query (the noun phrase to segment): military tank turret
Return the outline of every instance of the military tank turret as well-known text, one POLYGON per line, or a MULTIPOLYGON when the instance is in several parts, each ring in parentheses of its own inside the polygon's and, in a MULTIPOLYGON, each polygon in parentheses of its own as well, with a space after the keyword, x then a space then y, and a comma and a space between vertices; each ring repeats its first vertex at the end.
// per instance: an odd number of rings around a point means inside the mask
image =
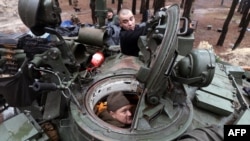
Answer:
MULTIPOLYGON (((93 41, 95 34, 88 34, 79 32, 78 38, 71 40, 60 35, 54 29, 60 22, 60 9, 57 0, 45 0, 35 1, 19 0, 19 10, 20 16, 25 25, 29 27, 34 34, 39 35, 47 33, 56 38, 50 39, 43 39, 35 37, 27 36, 18 39, 17 46, 25 55, 17 59, 22 63, 18 63, 19 68, 16 73, 0 79, 1 94, 8 105, 14 107, 16 112, 14 116, 0 124, 0 129, 4 139, 37 140, 98 140, 153 140, 165 141, 174 140, 181 140, 182 135, 195 129, 214 125, 223 126, 229 124, 249 124, 249 98, 244 95, 243 86, 250 85, 243 77, 247 77, 247 73, 239 67, 223 62, 219 62, 211 49, 193 49, 194 34, 184 36, 188 26, 188 20, 180 15, 180 9, 178 5, 174 4, 157 12, 146 24, 147 28, 147 34, 140 37, 138 44, 140 48, 140 57, 127 56, 118 52, 114 54, 106 56, 102 54, 106 48, 102 46, 102 38, 105 34, 105 30, 93 29, 93 33, 98 30, 99 35, 98 42, 93 41), (107 123, 98 117, 100 103, 105 103, 108 95, 119 90, 136 99, 136 107, 134 113, 132 125, 128 128, 119 128, 107 123), (31 5, 35 8, 30 20, 27 16, 26 10, 31 5), (55 15, 53 19, 41 16, 44 12, 48 15, 55 15), (9 91, 13 87, 19 90, 9 91)), ((1 66, 3 69, 6 64, 1 55, 1 66)), ((219 132, 223 132, 223 127, 219 132)))

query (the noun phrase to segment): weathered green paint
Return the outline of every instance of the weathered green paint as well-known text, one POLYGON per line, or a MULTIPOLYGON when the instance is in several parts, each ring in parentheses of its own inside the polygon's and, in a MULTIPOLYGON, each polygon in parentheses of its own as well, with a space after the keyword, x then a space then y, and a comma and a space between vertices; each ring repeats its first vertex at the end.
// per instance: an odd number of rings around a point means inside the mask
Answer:
POLYGON ((195 104, 199 107, 203 108, 210 111, 223 116, 229 116, 234 111, 233 106, 231 101, 227 100, 217 96, 215 96, 211 94, 207 93, 203 91, 198 91, 200 90, 196 91, 195 104))
MULTIPOLYGON (((1 140, 8 141, 23 141, 30 140, 39 139, 40 137, 43 133, 35 128, 35 127, 29 119, 22 113, 8 120, 1 124, 0 125, 1 140)), ((44 141, 48 140, 49 139, 45 136, 43 137, 44 141)))
POLYGON ((242 112, 240 117, 236 122, 237 125, 249 125, 250 121, 250 117, 249 119, 250 115, 250 109, 248 109, 244 111, 243 110, 243 114, 242 112))

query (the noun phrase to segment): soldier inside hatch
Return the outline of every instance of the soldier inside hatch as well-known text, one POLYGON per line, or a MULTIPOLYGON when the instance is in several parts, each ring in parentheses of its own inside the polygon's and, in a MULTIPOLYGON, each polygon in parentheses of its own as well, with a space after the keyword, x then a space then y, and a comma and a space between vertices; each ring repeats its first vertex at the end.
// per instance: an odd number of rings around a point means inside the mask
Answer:
POLYGON ((133 119, 133 110, 135 106, 135 105, 131 103, 129 99, 125 96, 123 92, 115 92, 111 94, 110 94, 107 99, 107 108, 101 112, 98 116, 104 121, 115 126, 122 128, 126 128, 130 127, 131 124, 133 119))

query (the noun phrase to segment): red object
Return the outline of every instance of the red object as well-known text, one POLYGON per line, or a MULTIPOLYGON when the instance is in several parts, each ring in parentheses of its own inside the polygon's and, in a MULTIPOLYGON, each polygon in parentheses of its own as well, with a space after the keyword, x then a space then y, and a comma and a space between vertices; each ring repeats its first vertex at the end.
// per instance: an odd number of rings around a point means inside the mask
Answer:
POLYGON ((104 56, 102 52, 97 52, 92 56, 91 63, 94 67, 99 67, 104 61, 104 56))

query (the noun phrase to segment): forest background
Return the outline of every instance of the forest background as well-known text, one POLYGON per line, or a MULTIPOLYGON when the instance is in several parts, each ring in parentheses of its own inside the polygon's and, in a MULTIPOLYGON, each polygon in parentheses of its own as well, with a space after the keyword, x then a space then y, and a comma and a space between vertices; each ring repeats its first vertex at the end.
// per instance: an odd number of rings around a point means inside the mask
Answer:
MULTIPOLYGON (((195 0, 192 5, 192 11, 190 14, 190 19, 196 23, 194 35, 195 37, 194 48, 198 48, 201 43, 205 43, 212 47, 217 56, 223 60, 228 62, 234 65, 238 65, 243 67, 250 66, 250 61, 247 60, 250 58, 250 42, 249 37, 250 35, 249 28, 247 28, 244 37, 238 47, 234 51, 232 48, 239 36, 240 32, 239 25, 242 17, 242 13, 237 12, 238 4, 235 10, 229 24, 228 29, 223 45, 219 46, 218 47, 217 43, 221 34, 221 30, 227 17, 231 7, 233 0, 195 0)), ((0 33, 6 33, 11 34, 29 31, 19 18, 18 9, 18 0, 0 0, 0 33)), ((69 4, 69 0, 58 0, 63 13, 61 13, 62 20, 69 20, 72 14, 76 14, 82 23, 92 23, 91 14, 91 10, 89 6, 89 0, 79 0, 78 5, 80 9, 80 12, 76 12, 73 7, 73 6, 69 4)), ((141 21, 142 15, 140 12, 140 7, 141 1, 137 0, 136 7, 136 13, 135 15, 137 24, 141 21)), ((111 8, 117 13, 117 7, 118 1, 116 0, 112 3, 113 0, 106 0, 107 6, 111 8)), ((133 0, 123 0, 122 7, 132 9, 133 0)), ((181 5, 182 0, 165 0, 164 5, 168 5, 175 4, 181 5)), ((153 6, 154 0, 149 0, 149 9, 150 13, 154 12, 153 6)), ((183 9, 180 10, 183 12, 183 9)))

